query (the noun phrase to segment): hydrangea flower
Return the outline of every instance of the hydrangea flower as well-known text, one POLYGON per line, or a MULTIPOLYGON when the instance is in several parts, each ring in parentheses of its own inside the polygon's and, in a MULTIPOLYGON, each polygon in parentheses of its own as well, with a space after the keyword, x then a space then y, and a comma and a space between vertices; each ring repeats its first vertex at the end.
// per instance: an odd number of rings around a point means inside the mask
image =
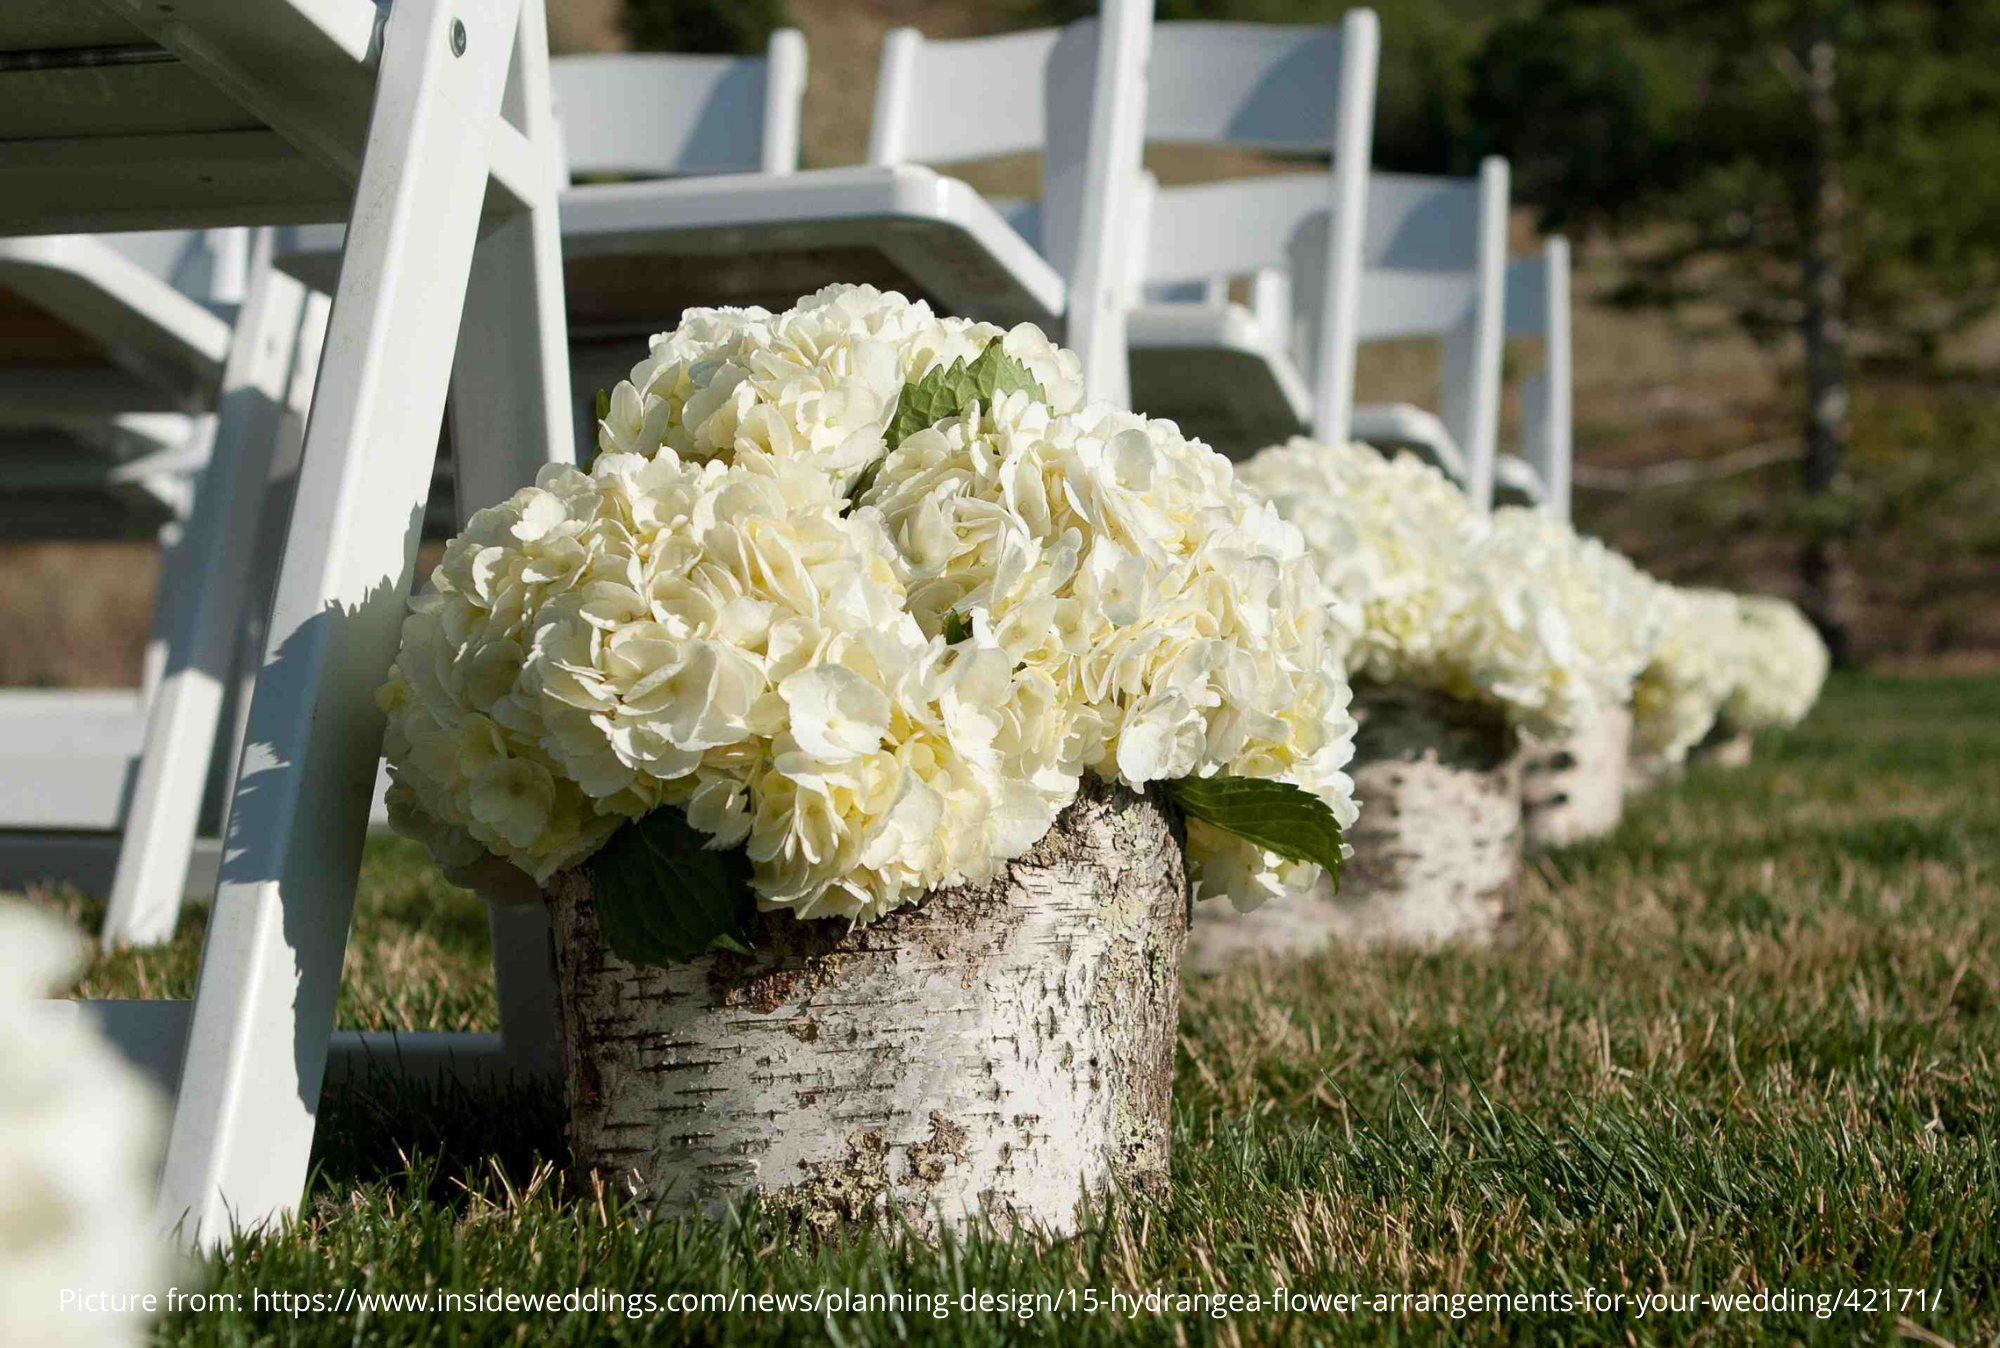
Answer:
POLYGON ((1677 763, 1708 733, 1737 684, 1739 664, 1736 648, 1740 635, 1735 596, 1719 590, 1678 588, 1661 584, 1656 589, 1662 619, 1659 639, 1633 693, 1634 743, 1641 757, 1677 763))
POLYGON ((1564 734, 1593 709, 1625 701, 1658 633, 1659 615, 1643 575, 1617 554, 1540 512, 1510 508, 1484 516, 1441 471, 1410 454, 1388 459, 1364 444, 1326 445, 1296 438, 1260 453, 1243 468, 1243 480, 1301 530, 1335 599, 1332 619, 1356 678, 1433 689, 1455 698, 1494 706, 1523 728, 1540 734, 1564 734))
MULTIPOLYGON (((611 396, 592 469, 546 468, 535 486, 474 517, 415 602, 381 703, 390 716, 391 821, 453 867, 500 855, 540 881, 591 856, 626 821, 671 804, 718 847, 745 845, 760 906, 868 922, 938 886, 980 881, 1039 841, 1088 771, 1131 785, 1221 773, 1282 779, 1317 794, 1345 827, 1357 813, 1346 773, 1354 728, 1323 587, 1298 531, 1236 484, 1228 461, 1165 423, 1082 403, 1079 362, 1028 325, 1004 332, 864 287, 831 287, 789 311, 691 310, 611 396), (997 342, 1032 373, 1044 397, 1014 391, 886 446, 902 386, 997 342)), ((1196 823, 1189 860, 1206 888, 1226 882, 1244 905, 1317 874, 1196 823)))
POLYGON ((137 1344, 148 1338, 146 1314, 133 1307, 133 1297, 166 1291, 171 1261, 149 1210, 134 1206, 134 1195, 152 1193, 166 1114, 158 1092, 85 1022, 33 1004, 73 978, 81 963, 82 941, 55 919, 17 902, 0 902, 0 1343, 75 1348, 137 1344), (62 1288, 104 1297, 103 1310, 61 1305, 62 1288))
POLYGON ((1765 596, 1736 596, 1739 637, 1736 647, 1739 663, 1736 681, 1721 714, 1734 727, 1752 731, 1792 725, 1803 719, 1817 699, 1829 669, 1830 655, 1817 630, 1793 604, 1780 598, 1765 596))
POLYGON ((1493 512, 1491 530, 1476 554, 1491 595, 1478 646, 1486 654, 1479 664, 1491 671, 1486 684, 1516 709, 1516 719, 1530 728, 1572 730, 1597 709, 1622 706, 1632 699, 1635 683, 1650 660, 1664 623, 1655 583, 1625 557, 1546 512, 1523 507, 1503 507, 1493 512))

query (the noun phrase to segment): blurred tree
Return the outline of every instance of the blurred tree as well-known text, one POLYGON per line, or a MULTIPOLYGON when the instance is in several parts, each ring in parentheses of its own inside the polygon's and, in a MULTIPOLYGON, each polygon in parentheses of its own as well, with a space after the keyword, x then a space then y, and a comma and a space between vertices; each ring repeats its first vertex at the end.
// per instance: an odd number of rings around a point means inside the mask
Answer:
POLYGON ((790 22, 785 0, 624 0, 626 34, 633 50, 716 54, 759 53, 765 50, 772 32, 790 22))
POLYGON ((1979 0, 1545 0, 1539 10, 1498 24, 1472 63, 1468 118, 1494 149, 1512 158, 1518 194, 1540 205, 1545 228, 1621 234, 1637 267, 1619 298, 1634 304, 1714 303, 1761 341, 1796 334, 1803 352, 1804 510, 1800 564, 1810 612, 1840 659, 1849 654, 1850 584, 1844 550, 1857 512, 1845 476, 1849 347, 1892 358, 1933 362, 1944 339, 2000 304, 2000 40, 2000 4, 1979 0))

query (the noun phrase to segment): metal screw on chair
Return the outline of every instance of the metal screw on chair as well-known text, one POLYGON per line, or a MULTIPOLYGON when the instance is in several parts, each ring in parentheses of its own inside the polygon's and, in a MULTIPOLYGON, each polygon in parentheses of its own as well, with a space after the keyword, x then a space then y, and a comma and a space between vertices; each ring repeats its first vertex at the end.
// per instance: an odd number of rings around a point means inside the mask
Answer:
POLYGON ((451 26, 450 35, 450 43, 452 52, 455 57, 463 56, 467 45, 467 36, 465 26, 461 20, 454 19, 451 26))

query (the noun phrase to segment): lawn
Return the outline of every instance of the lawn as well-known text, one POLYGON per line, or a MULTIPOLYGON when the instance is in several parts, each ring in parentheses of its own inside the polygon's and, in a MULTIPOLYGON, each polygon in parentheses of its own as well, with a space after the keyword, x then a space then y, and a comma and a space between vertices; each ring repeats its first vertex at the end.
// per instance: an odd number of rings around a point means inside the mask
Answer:
MULTIPOLYGON (((1508 939, 1494 950, 1335 954, 1192 984, 1185 1002, 1171 1199, 1119 1205, 1078 1238, 1049 1247, 981 1238, 941 1250, 864 1234, 823 1247, 751 1212, 739 1223, 645 1226, 564 1180, 559 1105, 528 1094, 504 1100, 353 1094, 328 1103, 306 1215, 282 1234, 246 1239, 205 1273, 208 1290, 237 1295, 236 1313, 181 1311, 162 1324, 160 1344, 516 1344, 982 1341, 1291 1343, 1401 1340, 1784 1343, 1891 1341, 1991 1345, 2000 1334, 2000 731, 2000 682, 1837 679, 1807 726, 1763 742, 1750 769, 1699 772, 1634 804, 1616 836, 1542 859, 1525 878, 1508 939), (289 1312, 270 1293, 568 1292, 579 1286, 628 1293, 945 1293, 950 1310, 754 1310, 289 1312), (1257 1296, 1264 1306, 1227 1313, 1105 1303, 1114 1292, 1257 1296), (1533 1306, 1371 1305, 1376 1295, 1541 1293, 1533 1306), (1360 1293, 1371 1302, 1340 1312, 1270 1308, 1276 1288, 1293 1297, 1360 1293), (1691 1296, 1777 1294, 1780 1309, 1687 1309, 1691 1296), (959 1308, 978 1292, 1046 1294, 1032 1311, 959 1308)), ((343 997, 343 1024, 375 1027, 490 1028, 495 1020, 482 914, 400 844, 371 847, 343 997)), ((188 995, 198 957, 198 914, 169 949, 101 961, 84 985, 90 995, 188 995)), ((38 896, 88 922, 98 910, 82 895, 38 896)))

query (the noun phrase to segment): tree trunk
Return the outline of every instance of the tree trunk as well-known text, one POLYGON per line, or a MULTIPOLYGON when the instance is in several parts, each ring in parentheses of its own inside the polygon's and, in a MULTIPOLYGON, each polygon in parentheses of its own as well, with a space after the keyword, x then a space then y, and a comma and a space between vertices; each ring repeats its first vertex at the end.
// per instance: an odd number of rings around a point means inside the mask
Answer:
POLYGON ((748 957, 719 952, 667 969, 631 967, 607 949, 600 934, 587 867, 559 874, 550 885, 573 1153, 579 1172, 597 1171, 650 1209, 715 1217, 752 1191, 818 1229, 899 1215, 928 1236, 982 1212, 1003 1225, 1074 1231, 1080 1193, 1166 1184, 1180 971, 1189 902, 1180 824, 1158 799, 1085 779, 1083 791, 1036 847, 988 884, 938 892, 867 927, 758 914, 748 957))
MULTIPOLYGON (((1800 199, 1806 409, 1804 487, 1808 496, 1825 496, 1843 485, 1848 438, 1847 349, 1842 239, 1846 209, 1839 166, 1840 130, 1835 42, 1823 13, 1816 13, 1800 54, 1809 134, 1800 199)), ((1852 576, 1844 536, 1846 524, 1809 511, 1808 534, 1800 560, 1806 612, 1822 635, 1837 667, 1851 664, 1852 576)))
POLYGON ((1522 750, 1524 844, 1532 852, 1602 836, 1616 827, 1621 817, 1632 723, 1630 707, 1603 709, 1586 720, 1572 736, 1558 740, 1525 739, 1522 750))
POLYGON ((1427 944, 1448 939, 1489 940, 1497 930, 1522 851, 1520 770, 1515 733, 1499 713, 1434 693, 1377 687, 1357 691, 1351 708, 1359 724, 1351 772, 1362 813, 1348 836, 1355 853, 1341 870, 1339 892, 1324 880, 1310 895, 1275 899, 1244 915, 1221 897, 1198 905, 1187 956, 1189 969, 1208 973, 1244 957, 1305 955, 1334 942, 1427 944))

